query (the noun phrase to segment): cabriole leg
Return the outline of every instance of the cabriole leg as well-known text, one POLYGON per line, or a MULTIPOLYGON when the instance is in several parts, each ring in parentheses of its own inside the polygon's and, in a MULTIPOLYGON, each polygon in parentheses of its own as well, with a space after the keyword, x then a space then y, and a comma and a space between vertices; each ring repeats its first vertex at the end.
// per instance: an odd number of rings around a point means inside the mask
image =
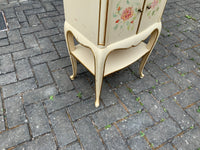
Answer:
POLYGON ((96 93, 96 96, 95 107, 99 107, 100 103, 100 97, 102 86, 103 79, 104 75, 104 70, 105 58, 100 56, 98 56, 97 58, 96 56, 96 61, 95 70, 96 68, 95 77, 95 83, 96 91, 95 89, 96 93))
POLYGON ((150 37, 149 42, 147 44, 147 49, 149 49, 149 52, 145 54, 142 58, 139 69, 140 77, 141 78, 143 78, 144 77, 143 70, 145 66, 145 64, 146 64, 149 57, 158 39, 160 32, 159 30, 154 30, 150 37))
POLYGON ((71 54, 72 51, 75 50, 74 36, 73 35, 71 32, 67 32, 66 37, 66 39, 68 50, 69 53, 72 66, 73 73, 70 77, 71 81, 72 79, 73 81, 76 76, 77 74, 77 62, 76 58, 72 55, 71 54))

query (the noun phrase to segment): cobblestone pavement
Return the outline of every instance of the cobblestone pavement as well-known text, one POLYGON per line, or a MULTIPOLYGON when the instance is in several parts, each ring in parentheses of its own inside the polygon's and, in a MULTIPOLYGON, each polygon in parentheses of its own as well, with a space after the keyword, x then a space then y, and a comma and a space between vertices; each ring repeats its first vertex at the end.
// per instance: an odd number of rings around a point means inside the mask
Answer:
POLYGON ((176 149, 185 150, 200 150, 200 144, 200 28, 200 0, 168 0, 163 19, 163 29, 158 42, 145 68, 145 76, 142 80, 138 78, 138 62, 125 69, 107 77, 104 80, 101 98, 101 105, 98 109, 94 107, 94 77, 83 67, 79 63, 78 70, 78 76, 74 81, 70 81, 69 76, 72 71, 63 33, 64 14, 63 13, 63 4, 62 0, 0 0, 0 10, 4 10, 9 26, 9 31, 5 32, 0 32, 0 90, 1 94, 0 101, 0 149, 35 149, 48 150, 53 149, 66 150, 77 150, 81 149, 88 150, 114 149, 115 150, 147 150, 151 149, 168 150, 176 149))

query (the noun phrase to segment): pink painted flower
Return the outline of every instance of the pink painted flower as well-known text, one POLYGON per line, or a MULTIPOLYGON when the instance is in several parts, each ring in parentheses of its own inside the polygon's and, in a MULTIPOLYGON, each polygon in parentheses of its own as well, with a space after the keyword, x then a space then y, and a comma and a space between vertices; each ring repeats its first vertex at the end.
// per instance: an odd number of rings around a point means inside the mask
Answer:
POLYGON ((154 0, 151 5, 151 8, 155 8, 157 6, 158 2, 158 0, 154 0))
POLYGON ((122 20, 125 21, 132 17, 133 15, 133 8, 131 7, 129 7, 125 9, 122 14, 121 17, 122 20))

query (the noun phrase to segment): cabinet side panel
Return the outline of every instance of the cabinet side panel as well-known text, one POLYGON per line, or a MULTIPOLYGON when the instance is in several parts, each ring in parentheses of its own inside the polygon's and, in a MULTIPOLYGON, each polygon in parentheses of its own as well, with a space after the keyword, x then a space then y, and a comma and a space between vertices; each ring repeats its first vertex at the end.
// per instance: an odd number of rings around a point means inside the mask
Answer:
POLYGON ((142 10, 144 0, 110 0, 109 3, 108 16, 107 25, 106 44, 107 45, 124 39, 134 35, 136 33, 141 14, 140 10, 142 10))
POLYGON ((167 0, 146 0, 146 3, 144 8, 142 17, 139 29, 139 32, 142 32, 143 31, 150 26, 157 22, 160 22, 166 3, 167 0))
POLYGON ((82 34, 92 42, 95 44, 97 44, 98 34, 98 30, 99 22, 98 24, 99 18, 99 0, 64 0, 65 19, 69 24, 75 28, 82 34))

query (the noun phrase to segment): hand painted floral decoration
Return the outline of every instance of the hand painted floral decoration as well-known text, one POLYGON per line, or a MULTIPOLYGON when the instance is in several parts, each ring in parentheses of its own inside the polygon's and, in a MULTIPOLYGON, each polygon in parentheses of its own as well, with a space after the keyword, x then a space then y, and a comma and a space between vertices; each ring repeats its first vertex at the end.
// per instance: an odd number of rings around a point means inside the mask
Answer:
POLYGON ((152 0, 154 1, 150 3, 147 5, 151 7, 151 8, 148 13, 147 16, 149 16, 150 19, 152 15, 153 17, 156 13, 157 12, 159 11, 159 5, 157 4, 161 3, 161 0, 152 0))
POLYGON ((123 29, 121 28, 127 27, 127 30, 133 30, 134 28, 134 20, 136 19, 137 11, 138 13, 137 6, 140 4, 138 3, 137 3, 133 0, 127 0, 126 1, 125 4, 122 4, 125 0, 121 0, 117 3, 116 7, 115 11, 114 9, 113 17, 117 19, 115 19, 115 24, 114 29, 117 30, 118 28, 123 29), (131 3, 129 2, 131 1, 131 3))

